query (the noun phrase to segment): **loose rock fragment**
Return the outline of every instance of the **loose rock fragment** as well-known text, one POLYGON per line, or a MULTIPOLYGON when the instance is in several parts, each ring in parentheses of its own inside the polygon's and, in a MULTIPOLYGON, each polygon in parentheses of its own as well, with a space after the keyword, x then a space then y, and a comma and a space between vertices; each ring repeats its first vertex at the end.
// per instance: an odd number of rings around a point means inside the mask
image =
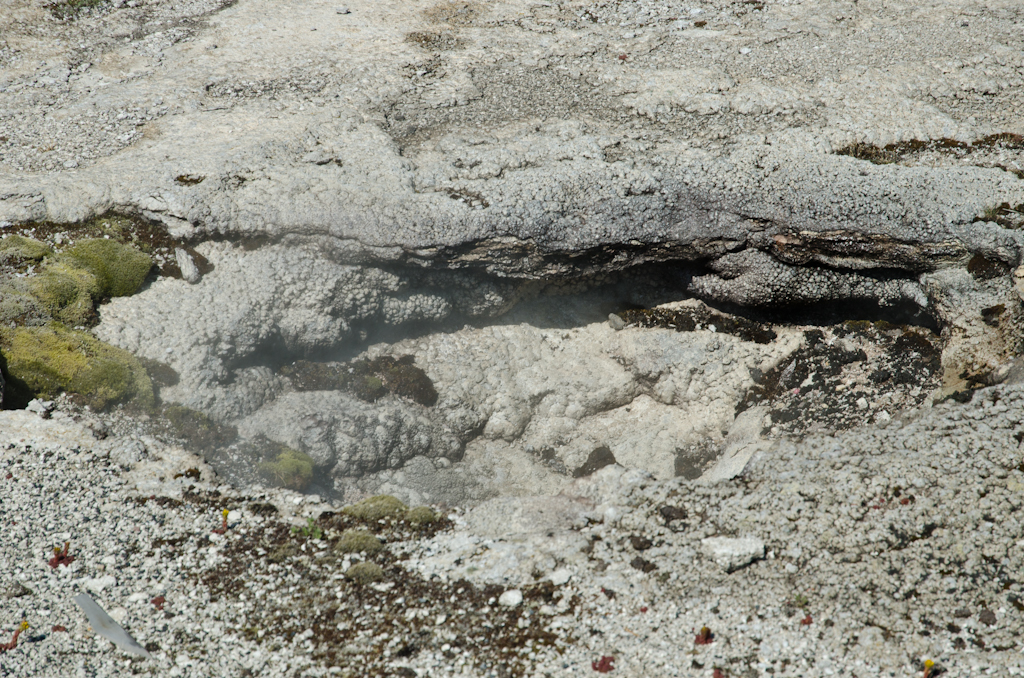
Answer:
POLYGON ((198 268, 193 258, 188 252, 181 248, 175 248, 174 252, 176 261, 182 274, 182 278, 190 284, 196 284, 202 279, 198 268))
POLYGON ((727 572, 733 572, 746 566, 756 560, 763 558, 765 553, 765 546, 762 540, 752 537, 733 538, 719 537, 712 537, 701 540, 702 547, 706 555, 710 557, 727 572))
POLYGON ((521 604, 523 600, 523 595, 520 590, 512 589, 514 590, 509 590, 502 593, 498 600, 500 605, 508 607, 515 607, 521 604))

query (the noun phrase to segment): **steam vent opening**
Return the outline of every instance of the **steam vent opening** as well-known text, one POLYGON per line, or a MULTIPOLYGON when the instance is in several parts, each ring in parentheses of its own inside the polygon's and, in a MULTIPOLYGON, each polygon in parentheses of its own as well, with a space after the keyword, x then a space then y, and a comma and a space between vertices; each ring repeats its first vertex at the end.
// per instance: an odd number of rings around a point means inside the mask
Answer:
POLYGON ((878 0, 3 0, 0 12, 0 526, 0 674, 31 678, 125 675, 174 678, 558 678, 573 676, 712 678, 1024 675, 1024 1, 878 0))
MULTIPOLYGON (((411 504, 473 505, 496 496, 554 493, 612 463, 643 471, 658 479, 713 474, 724 453, 780 439, 887 423, 928 401, 971 398, 971 391, 1004 378, 990 367, 954 368, 959 328, 950 326, 951 305, 931 281, 952 274, 989 300, 973 324, 995 338, 1018 321, 1005 264, 973 260, 917 276, 889 265, 852 270, 813 261, 791 266, 796 239, 775 237, 771 244, 785 243, 784 255, 733 244, 714 258, 692 246, 598 247, 570 254, 506 239, 355 263, 342 242, 322 237, 174 239, 159 223, 110 213, 74 224, 30 223, 10 228, 4 239, 8 314, 4 326, 5 407, 25 407, 34 399, 64 398, 81 407, 142 417, 142 429, 200 452, 220 476, 240 488, 276 486, 346 502, 386 493, 411 504), (88 257, 101 244, 106 260, 88 257)), ((813 244, 819 251, 844 247, 841 242, 813 244)))

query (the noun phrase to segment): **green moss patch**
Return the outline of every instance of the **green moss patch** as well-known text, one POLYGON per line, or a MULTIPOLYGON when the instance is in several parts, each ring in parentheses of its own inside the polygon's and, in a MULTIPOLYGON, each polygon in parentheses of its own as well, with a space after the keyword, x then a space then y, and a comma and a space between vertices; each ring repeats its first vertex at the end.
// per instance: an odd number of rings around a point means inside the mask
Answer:
POLYGON ((365 562, 361 562, 352 566, 345 572, 345 576, 356 584, 363 585, 382 580, 384 576, 383 568, 375 563, 365 562))
POLYGON ((404 515, 409 508, 397 498, 389 495, 377 495, 342 509, 342 513, 364 521, 374 522, 386 518, 396 519, 404 515))
MULTIPOLYGON (((95 304, 106 297, 125 296, 135 293, 145 280, 153 266, 152 258, 135 247, 109 237, 83 239, 69 246, 66 251, 56 255, 47 243, 19 234, 12 234, 0 240, 0 261, 8 269, 27 271, 26 262, 41 265, 30 277, 10 280, 0 285, 0 298, 16 300, 3 304, 0 310, 0 322, 5 324, 30 325, 56 320, 72 327, 93 325, 96 320, 95 304)), ((105 229, 121 235, 119 219, 109 219, 105 229)), ((52 234, 55 242, 67 240, 62 233, 52 234)), ((93 230, 100 229, 101 225, 94 225, 93 230)))
POLYGON ((293 385, 299 391, 334 390, 344 390, 367 402, 373 402, 389 394, 405 397, 425 406, 432 406, 437 403, 438 394, 431 381, 424 371, 414 365, 414 357, 407 355, 402 357, 383 356, 370 360, 363 359, 345 363, 320 363, 305 361, 298 361, 281 369, 281 373, 290 378, 293 385))
POLYGON ((365 553, 368 555, 373 555, 379 552, 383 549, 383 544, 377 537, 365 530, 355 529, 357 530, 346 530, 340 537, 334 546, 335 550, 341 553, 351 554, 354 553, 365 553))
POLYGON ((78 242, 59 257, 67 262, 92 273, 95 277, 100 295, 110 297, 129 296, 137 291, 145 279, 153 265, 152 259, 146 254, 126 245, 107 239, 88 239, 78 242))
POLYGON ((18 235, 11 235, 0 240, 0 256, 12 258, 24 261, 39 261, 53 253, 52 249, 44 243, 37 240, 18 235))
POLYGON ((74 266, 62 261, 57 261, 43 269, 41 273, 28 281, 28 289, 46 310, 52 318, 71 326, 88 326, 96 320, 94 301, 100 294, 100 287, 94 275, 88 271, 74 266))
POLYGON ((148 376, 136 358, 126 351, 107 345, 85 332, 67 329, 56 322, 42 327, 21 327, 14 329, 0 329, 0 344, 4 357, 4 376, 8 383, 4 406, 10 408, 24 407, 34 397, 49 399, 66 392, 77 395, 87 405, 99 411, 117 403, 133 402, 145 408, 153 407, 153 390, 148 376))
POLYGON ((431 524, 437 521, 439 517, 435 512, 428 507, 424 506, 420 506, 409 510, 405 515, 404 519, 413 527, 418 527, 431 524))
POLYGON ((101 239, 112 240, 154 257, 162 276, 182 278, 174 252, 175 248, 182 248, 191 255, 202 275, 213 271, 213 265, 186 241, 172 237, 162 225, 123 215, 109 213, 83 221, 71 223, 41 222, 28 222, 11 226, 7 231, 11 234, 46 242, 59 251, 68 248, 85 239, 101 239))
POLYGON ((282 446, 281 451, 273 461, 264 462, 259 465, 259 470, 262 477, 278 486, 298 491, 304 491, 312 481, 314 464, 309 456, 301 452, 282 446))

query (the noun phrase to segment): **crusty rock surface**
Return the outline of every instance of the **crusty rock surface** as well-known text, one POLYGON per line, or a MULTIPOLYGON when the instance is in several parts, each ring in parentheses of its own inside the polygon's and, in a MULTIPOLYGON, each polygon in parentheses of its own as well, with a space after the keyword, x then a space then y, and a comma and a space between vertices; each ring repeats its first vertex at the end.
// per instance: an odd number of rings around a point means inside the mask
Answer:
POLYGON ((716 258, 747 247, 767 252, 775 241, 805 234, 819 239, 810 247, 795 237, 790 254, 874 267, 892 258, 912 272, 963 260, 970 251, 992 251, 1014 266, 1021 259, 1019 235, 974 220, 998 205, 1024 203, 1021 152, 1022 77, 1020 7, 1012 2, 974 6, 943 2, 922 13, 916 3, 828 3, 648 2, 621 6, 586 2, 555 5, 523 0, 452 7, 449 2, 355 2, 343 13, 326 1, 295 7, 265 0, 229 4, 151 2, 138 7, 105 5, 72 21, 58 22, 40 6, 20 0, 4 19, 6 42, 1 98, 6 126, 0 220, 75 220, 116 207, 164 222, 177 236, 323 234, 350 258, 400 257, 546 277, 577 267, 571 261, 515 255, 641 245, 619 259, 618 267, 649 258, 716 258), (883 165, 836 152, 861 144, 879 146, 922 141, 883 165))
MULTIPOLYGON (((927 658, 954 675, 1023 674, 1019 526, 1022 424, 1020 271, 1024 265, 1024 13, 1020 2, 660 1, 356 0, 344 7, 322 1, 116 0, 62 5, 10 0, 0 16, 0 231, 58 238, 65 225, 112 211, 167 229, 159 274, 134 295, 101 305, 94 334, 170 374, 159 395, 238 428, 243 440, 208 457, 214 464, 264 438, 310 455, 322 497, 220 485, 213 468, 158 432, 158 417, 93 416, 66 399, 0 415, 0 517, 14 537, 0 540, 0 568, 18 583, 0 592, 1 633, 26 618, 34 629, 2 657, 15 675, 114 674, 130 667, 91 635, 69 599, 87 590, 154 655, 129 670, 150 675, 552 675, 614 670, 616 675, 921 675, 927 658), (436 387, 437 402, 299 389, 281 368, 295 360, 344 362, 408 355, 436 387), (381 492, 444 509, 436 521, 356 522, 320 500, 350 501, 381 492), (385 546, 373 558, 335 552, 341 533, 370 530, 385 546), (712 539, 742 539, 751 548, 717 560, 712 539), (61 541, 72 541, 74 563, 46 565, 61 541)), ((32 276, 27 265, 0 275, 32 276)))
MULTIPOLYGON (((880 314, 910 312, 938 324, 943 336, 943 394, 995 382, 1020 347, 1021 308, 1010 271, 1022 263, 1020 215, 1024 200, 1022 118, 1021 8, 1013 3, 969 7, 941 3, 924 13, 914 4, 653 2, 616 6, 594 3, 357 3, 341 9, 323 2, 296 8, 275 2, 104 4, 58 20, 63 11, 19 0, 5 17, 0 109, 6 128, 0 160, 0 227, 77 220, 112 210, 149 220, 192 242, 213 270, 184 280, 160 278, 136 295, 102 307, 96 336, 147 358, 169 363, 182 377, 161 395, 223 421, 258 420, 263 407, 297 439, 313 396, 276 398, 288 389, 275 368, 288 359, 349 356, 375 343, 500 316, 520 302, 560 286, 594 287, 616 270, 642 280, 645 263, 662 262, 677 274, 666 295, 770 309, 816 303, 878 305, 880 314)), ((478 422, 487 440, 506 440, 544 427, 512 378, 510 392, 485 397, 463 392, 465 421, 400 427, 409 442, 383 440, 367 463, 338 469, 343 478, 393 470, 412 458, 449 458, 453 445, 425 442, 454 434, 461 455, 466 426, 478 422)), ((588 411, 589 422, 562 442, 555 423, 530 448, 565 447, 558 460, 572 471, 586 461, 606 429, 620 447, 637 447, 636 463, 664 477, 670 445, 640 440, 661 421, 665 397, 637 392, 644 424, 617 434, 615 416, 588 411)), ((321 441, 337 438, 338 418, 324 415, 314 426, 321 441)), ((328 471, 338 462, 337 444, 321 442, 316 455, 328 471)), ((716 413, 703 428, 728 432, 729 417, 716 413)), ((557 388, 573 390, 583 384, 564 379, 557 388)))

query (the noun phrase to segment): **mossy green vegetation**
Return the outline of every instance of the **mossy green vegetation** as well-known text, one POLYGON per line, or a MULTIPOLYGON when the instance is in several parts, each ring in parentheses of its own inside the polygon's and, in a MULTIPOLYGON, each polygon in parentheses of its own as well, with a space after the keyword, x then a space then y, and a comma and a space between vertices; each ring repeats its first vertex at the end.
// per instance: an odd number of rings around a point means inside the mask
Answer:
POLYGON ((147 374, 136 358, 126 351, 107 345, 85 332, 68 329, 57 322, 38 327, 0 328, 0 345, 4 358, 4 376, 8 383, 4 406, 10 408, 24 407, 32 398, 39 397, 49 399, 66 392, 80 397, 85 404, 96 410, 102 410, 114 404, 131 402, 147 409, 153 408, 154 399, 152 386, 147 374))
POLYGON ((53 250, 43 242, 16 234, 0 239, 0 257, 7 257, 25 261, 39 261, 49 255, 53 254, 53 250))
POLYGON ((27 282, 23 279, 7 284, 0 284, 0 327, 9 327, 27 324, 26 320, 36 318, 48 318, 48 313, 36 296, 27 291, 27 282))
POLYGON ((406 505, 396 498, 389 495, 378 495, 341 509, 342 513, 364 521, 374 522, 378 520, 389 518, 399 518, 405 514, 408 509, 406 505))
POLYGON ((0 297, 18 299, 0 308, 0 323, 30 324, 56 320, 73 327, 90 325, 96 320, 95 303, 105 297, 126 296, 135 293, 144 281, 154 263, 149 256, 127 245, 108 239, 87 239, 79 242, 60 255, 54 255, 44 243, 13 234, 0 241, 0 255, 43 262, 37 274, 26 279, 11 281, 1 286, 0 297))
POLYGON ((384 578, 384 572, 382 567, 374 563, 366 562, 361 562, 352 566, 345 572, 345 576, 350 580, 359 585, 364 585, 379 581, 384 578))
POLYGON ((73 327, 89 325, 95 318, 94 301, 100 294, 100 288, 94 275, 88 271, 68 264, 62 261, 56 261, 43 269, 39 274, 28 281, 28 289, 47 311, 51 317, 73 327))
POLYGON ((335 550, 341 553, 364 553, 368 555, 372 555, 380 552, 383 548, 383 544, 376 536, 365 530, 354 529, 344 531, 334 546, 335 550))
POLYGON ((259 465, 260 474, 266 479, 278 486, 298 491, 303 491, 309 486, 313 477, 313 461, 308 455, 290 448, 282 447, 281 451, 273 461, 264 462, 259 465))
POLYGON ((87 239, 78 242, 61 255, 60 259, 89 272, 95 276, 99 294, 106 297, 130 296, 139 289, 153 265, 152 259, 146 254, 114 240, 104 239, 87 239))
POLYGON ((418 527, 431 524, 438 520, 438 515, 428 507, 424 506, 420 506, 411 509, 405 513, 404 519, 413 527, 418 527))
POLYGON ((318 540, 322 538, 323 534, 321 529, 313 518, 307 518, 306 526, 296 526, 292 528, 292 534, 310 539, 318 540))

